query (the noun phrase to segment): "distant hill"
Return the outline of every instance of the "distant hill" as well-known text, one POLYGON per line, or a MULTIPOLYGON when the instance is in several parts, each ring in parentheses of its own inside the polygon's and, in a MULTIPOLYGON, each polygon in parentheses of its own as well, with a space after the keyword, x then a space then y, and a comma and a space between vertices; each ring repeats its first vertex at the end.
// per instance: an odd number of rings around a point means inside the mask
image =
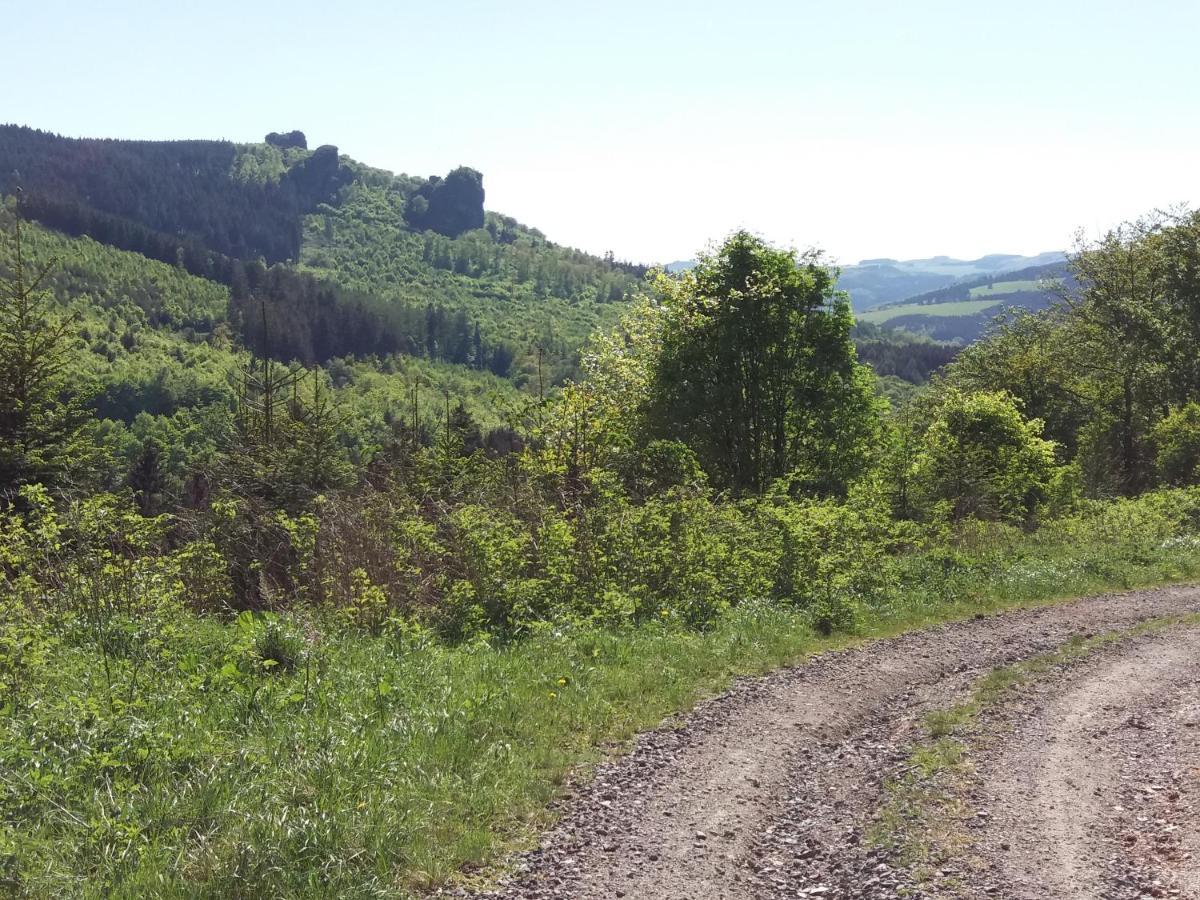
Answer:
POLYGON ((1071 284, 1070 274, 1064 261, 1018 269, 1002 274, 988 274, 860 312, 856 315, 860 322, 897 328, 925 335, 936 340, 968 343, 980 337, 997 315, 1008 309, 1036 310, 1045 308, 1056 300, 1055 286, 1060 283, 1071 284))
POLYGON ((1065 259, 1064 253, 1053 251, 1028 257, 1006 254, 992 254, 973 260, 962 260, 941 256, 923 259, 899 260, 884 258, 863 260, 857 264, 842 267, 838 286, 850 294, 855 311, 867 310, 897 301, 904 300, 981 277, 1004 274, 1024 269, 1062 263, 1065 259))
MULTIPOLYGON (((990 254, 974 260, 961 260, 942 255, 924 259, 900 260, 888 258, 865 259, 856 264, 841 267, 838 288, 849 293, 855 311, 859 312, 947 288, 983 277, 1005 274, 1025 269, 1060 264, 1066 259, 1062 252, 1052 251, 1030 256, 1003 254, 990 254)), ((681 260, 665 264, 663 268, 670 273, 685 271, 696 265, 695 260, 681 260)))
POLYGON ((247 260, 263 257, 270 264, 298 255, 302 215, 334 197, 351 176, 340 166, 337 147, 281 149, 273 144, 241 145, 216 140, 154 141, 67 138, 21 126, 0 126, 0 194, 17 195, 23 214, 70 233, 85 234, 122 248, 160 257, 179 249, 198 258, 206 253, 247 260))
POLYGON ((230 288, 230 322, 248 346, 281 358, 321 364, 335 358, 398 353, 458 364, 512 378, 518 384, 553 383, 574 372, 579 348, 594 328, 614 322, 625 296, 638 285, 645 268, 556 245, 535 229, 484 208, 483 175, 463 166, 445 175, 422 178, 375 169, 343 155, 332 144, 310 150, 303 132, 271 133, 259 144, 210 140, 160 141, 67 138, 22 126, 0 125, 0 196, 13 198, 22 217, 72 236, 81 236, 172 265, 230 288))

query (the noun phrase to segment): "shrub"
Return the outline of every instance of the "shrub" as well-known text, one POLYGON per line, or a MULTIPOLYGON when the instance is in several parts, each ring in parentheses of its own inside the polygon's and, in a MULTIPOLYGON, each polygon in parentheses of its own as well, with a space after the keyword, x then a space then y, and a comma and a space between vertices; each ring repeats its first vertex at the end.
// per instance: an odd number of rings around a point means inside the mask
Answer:
POLYGON ((687 445, 679 441, 653 440, 638 452, 627 454, 623 460, 622 473, 626 485, 632 496, 643 498, 664 493, 673 488, 680 487, 696 490, 703 490, 707 480, 695 454, 687 445))
POLYGON ((1186 486, 1200 484, 1200 403, 1192 402, 1174 410, 1156 425, 1152 433, 1152 439, 1156 452, 1156 465, 1160 479, 1170 486, 1186 486))
POLYGON ((1055 444, 1042 438, 1042 421, 1024 419, 1013 397, 1004 391, 967 394, 953 389, 945 395, 926 434, 914 467, 914 481, 928 515, 944 514, 955 522, 970 517, 1028 523, 1046 497, 1054 472, 1055 444))
POLYGON ((447 623, 451 632, 462 633, 467 622, 478 622, 500 633, 514 633, 530 622, 545 617, 544 593, 530 566, 532 539, 522 522, 510 513, 471 503, 453 511, 448 518, 448 554, 456 570, 458 586, 451 588, 455 599, 447 611, 453 613, 453 620, 447 623))
POLYGON ((778 499, 762 506, 757 517, 764 531, 771 535, 775 549, 772 594, 777 599, 807 611, 814 628, 825 635, 835 631, 854 631, 861 612, 868 605, 882 605, 893 595, 894 576, 888 555, 892 537, 887 517, 870 504, 841 504, 831 501, 785 502, 778 499))

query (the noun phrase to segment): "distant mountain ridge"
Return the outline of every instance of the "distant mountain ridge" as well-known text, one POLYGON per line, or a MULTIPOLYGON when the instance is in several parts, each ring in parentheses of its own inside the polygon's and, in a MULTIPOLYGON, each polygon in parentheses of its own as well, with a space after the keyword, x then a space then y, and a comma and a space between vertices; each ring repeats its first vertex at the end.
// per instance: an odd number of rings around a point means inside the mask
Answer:
MULTIPOLYGON (((838 288, 849 293, 855 311, 859 312, 902 301, 982 277, 1004 275, 1021 270, 1064 263, 1066 256, 1060 251, 1049 251, 1030 256, 1011 254, 989 254, 973 260, 964 260, 942 255, 919 259, 901 260, 890 258, 872 258, 841 267, 838 288)), ((686 271, 695 265, 695 260, 681 260, 665 264, 662 268, 671 273, 686 271)))
POLYGON ((952 285, 889 303, 876 308, 875 312, 911 305, 932 306, 990 296, 1001 296, 1019 292, 1052 295, 1051 286, 1056 282, 1063 282, 1069 286, 1075 283, 1064 260, 1063 260, 1049 263, 1044 263, 998 273, 990 273, 957 282, 952 285), (1036 283, 1038 287, 1031 287, 1032 283, 1036 283))
POLYGON ((966 344, 975 341, 985 333, 999 315, 1014 310, 1038 311, 1052 305, 1059 297, 1059 285, 1070 289, 1075 285, 1066 262, 1061 261, 997 274, 990 273, 957 282, 952 285, 859 312, 857 321, 871 325, 905 330, 937 340, 966 344))
POLYGON ((973 260, 962 260, 944 256, 907 260, 885 258, 865 259, 856 264, 842 267, 838 287, 849 292, 855 311, 862 311, 911 298, 951 286, 968 279, 1005 274, 1019 270, 1062 263, 1067 258, 1061 251, 1050 251, 1031 256, 1008 254, 989 254, 973 260))

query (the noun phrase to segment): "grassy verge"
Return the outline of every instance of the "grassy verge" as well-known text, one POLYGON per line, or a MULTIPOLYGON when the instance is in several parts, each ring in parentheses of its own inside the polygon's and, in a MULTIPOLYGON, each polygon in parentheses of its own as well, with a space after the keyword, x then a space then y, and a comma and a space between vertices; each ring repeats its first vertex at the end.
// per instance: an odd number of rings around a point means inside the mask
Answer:
POLYGON ((989 552, 980 564, 923 557, 904 562, 901 591, 884 606, 864 605, 855 636, 816 636, 803 610, 747 602, 701 633, 664 625, 617 631, 568 626, 515 645, 444 646, 399 630, 369 637, 302 615, 221 623, 168 606, 129 624, 72 622, 4 631, 7 690, 0 702, 0 892, 18 896, 357 897, 403 896, 475 872, 530 841, 547 821, 546 806, 568 780, 635 733, 719 690, 737 675, 759 673, 838 645, 976 613, 1107 589, 1195 578, 1200 571, 1196 541, 1163 541, 1125 553, 1118 544, 1083 555, 1078 543, 1046 536, 989 552))
MULTIPOLYGON (((1178 626, 1200 625, 1200 614, 1158 617, 1134 626, 1086 638, 1075 636, 1054 650, 991 671, 978 682, 968 698, 960 704, 927 714, 924 723, 925 737, 913 746, 901 774, 887 785, 887 796, 867 837, 869 844, 893 851, 918 884, 925 884, 951 860, 962 867, 973 842, 966 825, 973 812, 966 800, 974 771, 970 750, 972 742, 979 740, 980 715, 1000 703, 1014 690, 1116 642, 1178 626)), ((952 878, 938 884, 941 890, 953 890, 956 886, 952 878)))

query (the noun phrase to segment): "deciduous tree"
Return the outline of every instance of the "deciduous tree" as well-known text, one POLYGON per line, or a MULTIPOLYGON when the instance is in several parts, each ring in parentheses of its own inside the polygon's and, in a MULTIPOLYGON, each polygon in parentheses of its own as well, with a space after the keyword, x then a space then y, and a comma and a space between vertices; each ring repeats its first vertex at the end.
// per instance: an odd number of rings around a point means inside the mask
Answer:
POLYGON ((848 299, 834 290, 834 274, 817 254, 776 249, 749 233, 739 232, 679 279, 663 278, 658 283, 668 314, 647 411, 650 428, 658 437, 682 440, 694 449, 715 484, 741 494, 762 493, 773 480, 787 475, 817 494, 839 494, 862 469, 879 426, 869 371, 858 364, 850 334, 853 322, 848 299))

